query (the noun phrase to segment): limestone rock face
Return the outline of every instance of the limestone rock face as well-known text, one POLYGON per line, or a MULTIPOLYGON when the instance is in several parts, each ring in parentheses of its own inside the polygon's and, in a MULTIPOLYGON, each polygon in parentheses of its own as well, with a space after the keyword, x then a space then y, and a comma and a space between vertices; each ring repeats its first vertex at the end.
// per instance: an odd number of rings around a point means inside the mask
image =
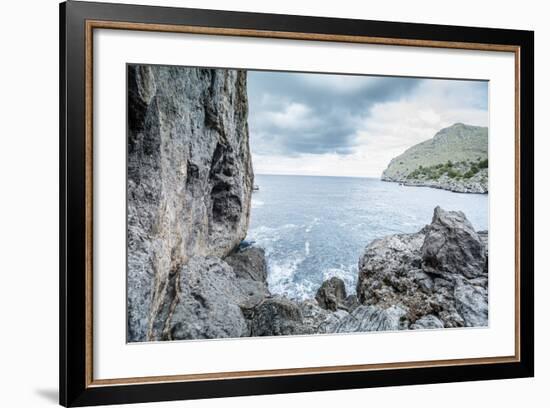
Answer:
POLYGON ((166 301, 153 322, 151 338, 157 340, 207 339, 250 336, 250 319, 255 309, 265 301, 270 295, 264 283, 248 279, 243 279, 238 277, 231 266, 220 258, 209 256, 207 257, 193 257, 174 274, 169 281, 165 297, 166 301))
POLYGON ((262 248, 256 247, 249 247, 242 250, 236 251, 225 258, 225 260, 233 269, 238 277, 266 283, 267 278, 267 264, 265 258, 265 252, 262 248))
MULTIPOLYGON (((248 108, 245 71, 185 68, 179 67, 129 65, 128 70, 128 335, 128 341, 143 341, 157 339, 158 331, 155 326, 169 304, 174 284, 170 282, 181 275, 182 268, 192 256, 227 256, 245 237, 248 225, 253 179, 247 121, 248 108)), ((242 328, 239 324, 233 329, 233 334, 240 333, 242 328)))
POLYGON ((194 257, 180 269, 177 284, 178 290, 172 302, 172 311, 165 321, 164 337, 170 339, 192 339, 209 338, 240 337, 248 335, 248 326, 240 306, 247 302, 247 294, 240 286, 233 270, 224 262, 214 257, 194 257))
POLYGON ((470 327, 488 326, 488 261, 487 232, 477 233, 462 212, 444 211, 438 207, 434 211, 432 223, 416 233, 392 235, 372 242, 367 247, 359 263, 359 272, 357 288, 357 297, 362 304, 375 306, 384 310, 396 305, 406 312, 406 318, 410 329, 420 329, 446 327, 470 327))

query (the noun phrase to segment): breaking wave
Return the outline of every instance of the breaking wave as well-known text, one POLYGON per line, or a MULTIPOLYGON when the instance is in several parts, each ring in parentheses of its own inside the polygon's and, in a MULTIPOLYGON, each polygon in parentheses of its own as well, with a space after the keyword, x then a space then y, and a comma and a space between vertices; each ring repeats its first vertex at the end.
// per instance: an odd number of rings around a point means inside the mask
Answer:
POLYGON ((488 195, 457 194, 442 190, 420 188, 405 191, 395 183, 387 183, 372 179, 324 177, 278 176, 257 175, 261 190, 253 193, 251 219, 247 240, 265 249, 268 272, 268 285, 271 293, 297 300, 312 298, 323 281, 333 276, 338 277, 344 281, 348 294, 354 294, 357 277, 358 260, 367 245, 373 240, 391 234, 419 231, 431 218, 434 206, 439 205, 449 210, 458 209, 464 211, 477 229, 487 229, 488 195))

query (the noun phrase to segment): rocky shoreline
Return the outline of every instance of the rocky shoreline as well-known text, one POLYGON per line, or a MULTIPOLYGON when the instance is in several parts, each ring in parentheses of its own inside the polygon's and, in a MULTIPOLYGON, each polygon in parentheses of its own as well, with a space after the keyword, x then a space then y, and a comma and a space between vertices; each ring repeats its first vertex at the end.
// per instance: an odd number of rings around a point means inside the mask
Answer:
POLYGON ((488 128, 468 125, 461 123, 457 123, 439 131, 432 138, 411 147, 401 154, 391 160, 381 176, 382 181, 396 182, 409 186, 423 186, 447 190, 462 193, 488 193, 488 128))
POLYGON ((446 190, 459 193, 469 193, 488 194, 488 172, 486 168, 473 176, 469 179, 465 180, 460 180, 444 175, 437 179, 413 178, 406 177, 400 178, 394 178, 382 175, 381 179, 383 181, 400 183, 405 186, 428 187, 446 190))
POLYGON ((161 330, 156 332, 155 340, 207 339, 211 338, 363 332, 488 326, 488 272, 487 232, 476 232, 461 212, 445 211, 437 206, 432 222, 417 233, 392 235, 371 242, 360 257, 356 294, 347 294, 343 281, 335 277, 323 282, 314 299, 295 301, 270 293, 267 283, 267 264, 263 249, 252 246, 236 250, 223 258, 211 256, 191 258, 187 264, 181 267, 172 280, 170 307, 159 318, 161 330))
POLYGON ((237 70, 128 65, 128 256, 127 260, 128 342, 354 332, 455 327, 487 326, 488 318, 487 291, 487 233, 477 233, 461 212, 448 212, 436 207, 431 224, 414 234, 393 235, 371 242, 360 257, 356 294, 347 294, 342 280, 332 278, 322 284, 314 299, 298 302, 271 293, 267 283, 268 268, 263 249, 252 246, 244 248, 241 244, 247 233, 254 182, 247 121, 248 107, 245 71, 237 70))

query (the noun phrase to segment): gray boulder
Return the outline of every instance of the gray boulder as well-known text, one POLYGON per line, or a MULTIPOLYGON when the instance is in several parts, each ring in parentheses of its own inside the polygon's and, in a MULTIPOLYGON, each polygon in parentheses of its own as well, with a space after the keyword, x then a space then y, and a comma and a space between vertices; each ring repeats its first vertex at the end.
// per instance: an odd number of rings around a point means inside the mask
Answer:
POLYGON ((251 336, 266 336, 287 335, 304 334, 303 316, 302 312, 298 304, 283 297, 274 297, 267 299, 257 306, 254 311, 250 326, 251 330, 251 336))
POLYGON ((367 247, 359 263, 359 271, 357 287, 357 295, 361 304, 375 306, 383 310, 395 305, 405 310, 407 320, 412 323, 411 329, 425 328, 486 326, 488 322, 488 303, 487 292, 488 280, 487 269, 488 250, 486 233, 477 234, 462 212, 445 211, 438 207, 434 211, 433 222, 417 233, 392 235, 372 242, 367 247))
POLYGON ((340 308, 348 309, 344 304, 347 296, 346 293, 345 285, 342 279, 335 277, 333 277, 323 282, 321 286, 316 293, 315 298, 320 306, 324 309, 335 311, 340 308))
MULTIPOLYGON (((155 333, 155 339, 181 340, 186 339, 201 339, 249 336, 249 330, 243 309, 248 310, 254 308, 256 303, 260 303, 267 294, 262 284, 254 286, 242 285, 242 280, 238 279, 232 269, 228 264, 216 257, 194 257, 185 265, 181 267, 176 282, 176 293, 171 303, 171 309, 165 317, 163 332, 155 333)), ((246 284, 255 284, 251 280, 246 284)))
MULTIPOLYGON (((245 71, 188 68, 171 66, 148 66, 128 65, 128 276, 128 338, 129 342, 151 340, 157 337, 159 319, 164 316, 173 296, 174 280, 181 268, 194 256, 226 256, 245 238, 248 226, 253 178, 247 121, 248 107, 245 71)), ((231 334, 239 334, 241 325, 236 325, 231 334)), ((237 310, 227 312, 236 319, 237 310)))
POLYGON ((361 304, 374 305, 382 309, 386 309, 395 305, 401 305, 407 309, 409 320, 414 321, 424 315, 433 313, 434 306, 431 301, 431 297, 433 282, 431 277, 421 271, 420 267, 422 259, 420 250, 425 238, 424 231, 413 234, 400 234, 389 236, 372 242, 367 247, 359 263, 359 270, 357 288, 357 296, 361 304))
POLYGON ((485 274, 486 252, 486 246, 463 213, 459 211, 444 211, 439 207, 435 207, 432 223, 426 228, 426 236, 422 248, 422 268, 426 273, 439 274, 446 272, 454 274, 458 273, 467 278, 475 278, 485 274))
POLYGON ((233 269, 238 278, 249 279, 260 282, 266 282, 267 278, 267 265, 265 257, 265 252, 263 248, 249 246, 245 249, 233 252, 224 259, 233 269))

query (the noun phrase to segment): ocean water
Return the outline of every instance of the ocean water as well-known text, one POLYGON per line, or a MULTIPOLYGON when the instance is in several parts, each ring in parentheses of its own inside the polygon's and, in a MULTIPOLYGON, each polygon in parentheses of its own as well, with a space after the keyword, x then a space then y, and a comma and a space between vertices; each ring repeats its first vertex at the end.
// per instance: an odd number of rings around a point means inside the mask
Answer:
POLYGON ((255 175, 255 183, 261 188, 252 195, 251 220, 247 240, 265 249, 268 265, 268 285, 272 293, 281 294, 293 299, 313 298, 317 289, 325 279, 336 276, 344 280, 348 293, 354 293, 357 277, 357 263, 367 244, 373 240, 390 234, 415 232, 431 222, 434 208, 438 205, 447 210, 462 210, 477 230, 488 230, 488 195, 474 194, 463 194, 424 187, 408 187, 369 178, 255 175))

